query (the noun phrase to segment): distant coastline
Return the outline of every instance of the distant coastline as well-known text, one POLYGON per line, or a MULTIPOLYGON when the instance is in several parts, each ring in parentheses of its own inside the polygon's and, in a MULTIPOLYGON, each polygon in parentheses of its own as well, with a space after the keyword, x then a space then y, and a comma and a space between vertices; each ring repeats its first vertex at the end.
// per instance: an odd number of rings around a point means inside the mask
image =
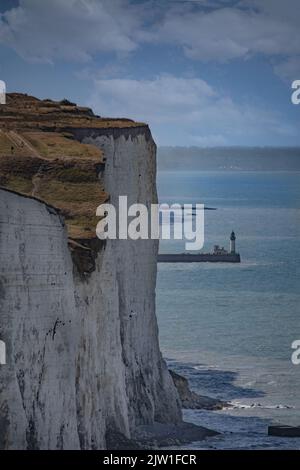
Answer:
POLYGON ((300 171, 300 147, 209 147, 205 148, 197 147, 158 147, 158 170, 161 171, 229 171, 300 171))

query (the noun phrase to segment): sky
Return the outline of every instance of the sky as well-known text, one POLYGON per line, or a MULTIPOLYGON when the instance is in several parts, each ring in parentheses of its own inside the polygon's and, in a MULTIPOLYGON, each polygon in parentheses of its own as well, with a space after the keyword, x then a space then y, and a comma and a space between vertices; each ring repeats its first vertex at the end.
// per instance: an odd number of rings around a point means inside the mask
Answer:
POLYGON ((300 79, 300 0, 294 0, 95 0, 0 0, 0 78, 6 82, 8 91, 24 92, 42 98, 61 99, 65 98, 90 107, 100 116, 127 117, 148 123, 158 145, 190 146, 300 146, 300 107, 291 103, 292 81, 300 79))

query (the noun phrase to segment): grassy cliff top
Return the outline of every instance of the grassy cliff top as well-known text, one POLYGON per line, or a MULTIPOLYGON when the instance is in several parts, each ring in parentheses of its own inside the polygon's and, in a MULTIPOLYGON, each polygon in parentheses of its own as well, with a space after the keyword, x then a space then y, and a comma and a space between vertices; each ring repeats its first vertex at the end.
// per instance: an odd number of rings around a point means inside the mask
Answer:
POLYGON ((54 101, 49 99, 41 100, 29 95, 18 93, 9 93, 7 96, 7 104, 0 106, 0 128, 7 130, 17 130, 21 131, 28 130, 57 131, 61 132, 63 129, 76 128, 120 128, 137 127, 145 124, 122 118, 114 118, 100 117, 95 115, 90 108, 81 107, 65 99, 60 101, 54 101))
POLYGON ((69 237, 79 241, 92 239, 96 237, 95 230, 98 219, 95 215, 97 206, 107 200, 108 196, 100 182, 98 174, 103 164, 103 152, 95 146, 78 142, 71 133, 72 128, 105 128, 114 127, 123 128, 140 126, 141 124, 125 119, 106 119, 95 116, 90 109, 79 107, 65 100, 58 102, 47 100, 42 101, 30 96, 14 93, 7 96, 7 105, 0 105, 0 186, 10 189, 19 193, 35 197, 57 208, 65 216, 69 237))

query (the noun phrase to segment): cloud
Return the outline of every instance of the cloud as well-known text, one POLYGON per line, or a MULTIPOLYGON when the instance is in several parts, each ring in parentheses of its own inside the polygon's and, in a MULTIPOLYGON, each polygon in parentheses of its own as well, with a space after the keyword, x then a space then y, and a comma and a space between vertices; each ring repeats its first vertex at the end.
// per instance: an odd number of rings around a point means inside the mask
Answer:
POLYGON ((96 54, 100 52, 115 52, 125 54, 135 50, 137 46, 134 36, 134 31, 139 27, 141 10, 139 6, 132 6, 125 0, 112 0, 108 1, 94 0, 53 0, 49 1, 31 0, 20 0, 20 5, 7 11, 0 16, 0 43, 5 44, 15 49, 17 53, 26 59, 49 62, 55 59, 64 59, 78 61, 88 61, 96 54))
POLYGON ((180 46, 187 58, 194 60, 226 62, 235 59, 244 59, 260 53, 269 56, 284 56, 288 58, 300 55, 300 32, 298 21, 299 0, 288 0, 284 2, 280 0, 216 0, 210 1, 157 3, 150 0, 135 2, 131 0, 54 0, 50 1, 30 0, 20 0, 20 5, 7 11, 0 16, 0 42, 13 48, 23 57, 31 60, 52 61, 58 58, 70 60, 86 61, 102 52, 128 54, 147 41, 157 44, 163 43, 180 46))
POLYGON ((102 110, 102 114, 110 112, 114 110, 116 114, 131 115, 150 118, 160 121, 171 120, 179 113, 185 111, 204 105, 215 93, 211 87, 204 81, 200 79, 192 79, 178 78, 167 75, 151 80, 115 79, 107 80, 95 80, 96 89, 96 93, 93 99, 97 98, 97 104, 102 110))
POLYGON ((95 80, 95 87, 89 103, 97 113, 103 116, 113 115, 121 117, 126 116, 136 120, 149 123, 159 145, 223 145, 227 144, 234 145, 250 144, 253 138, 256 143, 260 139, 269 139, 267 143, 274 143, 279 135, 288 138, 297 135, 297 129, 287 124, 283 125, 282 116, 267 109, 249 104, 237 104, 230 97, 219 94, 206 82, 198 78, 180 78, 168 75, 161 75, 152 80, 114 79, 101 79, 95 80))
POLYGON ((288 83, 290 83, 297 79, 299 79, 300 75, 300 55, 295 57, 291 57, 278 63, 274 66, 274 71, 280 78, 288 83))
POLYGON ((290 0, 296 11, 289 11, 288 2, 269 2, 264 0, 258 1, 254 0, 249 2, 242 2, 234 7, 217 8, 212 11, 207 11, 189 4, 180 10, 171 8, 160 22, 153 26, 152 31, 148 32, 146 40, 154 42, 164 42, 170 44, 176 44, 182 47, 185 54, 188 58, 196 60, 224 62, 235 59, 247 58, 256 54, 263 54, 267 56, 293 55, 300 54, 300 30, 295 18, 296 12, 299 8, 294 1, 290 0))

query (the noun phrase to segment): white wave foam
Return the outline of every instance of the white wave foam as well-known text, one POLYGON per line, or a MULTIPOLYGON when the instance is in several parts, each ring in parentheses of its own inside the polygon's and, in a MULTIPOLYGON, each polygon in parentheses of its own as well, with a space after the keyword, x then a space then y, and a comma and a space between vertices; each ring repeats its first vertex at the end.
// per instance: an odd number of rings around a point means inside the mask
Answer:
POLYGON ((246 404, 241 402, 236 401, 233 401, 229 402, 230 407, 237 409, 250 409, 254 408, 265 409, 295 409, 295 407, 293 406, 281 404, 267 405, 259 403, 246 404))

